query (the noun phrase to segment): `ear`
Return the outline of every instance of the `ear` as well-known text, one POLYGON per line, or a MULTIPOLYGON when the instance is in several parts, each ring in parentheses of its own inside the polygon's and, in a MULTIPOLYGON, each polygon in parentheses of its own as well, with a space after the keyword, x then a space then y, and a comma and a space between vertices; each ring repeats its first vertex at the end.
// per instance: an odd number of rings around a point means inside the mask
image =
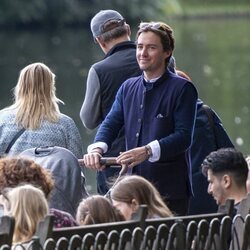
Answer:
POLYGON ((131 203, 131 206, 133 213, 137 211, 139 206, 139 204, 137 200, 135 199, 133 199, 131 203))
POLYGON ((170 57, 172 54, 172 50, 167 50, 169 51, 164 51, 165 55, 165 59, 170 58, 170 57))
POLYGON ((225 189, 229 189, 232 185, 232 177, 230 175, 226 174, 224 175, 223 175, 222 179, 223 185, 225 189))
POLYGON ((105 42, 99 37, 96 37, 96 40, 98 44, 99 44, 103 51, 105 51, 106 47, 107 47, 105 42))
POLYGON ((129 38, 131 35, 131 30, 129 24, 126 24, 126 26, 129 38))

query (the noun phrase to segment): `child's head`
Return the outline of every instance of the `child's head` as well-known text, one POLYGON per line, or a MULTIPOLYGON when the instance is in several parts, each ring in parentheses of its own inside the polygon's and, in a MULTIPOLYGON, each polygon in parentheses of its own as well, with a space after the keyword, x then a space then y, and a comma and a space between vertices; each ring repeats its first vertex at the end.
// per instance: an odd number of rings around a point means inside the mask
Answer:
POLYGON ((81 201, 78 207, 76 217, 78 224, 83 225, 93 224, 104 223, 120 221, 124 220, 123 216, 120 213, 111 203, 108 199, 100 195, 93 195, 81 201))
POLYGON ((38 224, 48 213, 48 206, 47 201, 44 194, 40 189, 33 186, 29 184, 24 184, 26 185, 21 185, 14 188, 7 189, 3 190, 0 198, 2 203, 4 207, 4 214, 11 216, 15 218, 15 228, 14 232, 13 241, 15 243, 19 242, 23 242, 31 239, 34 234, 38 224))
POLYGON ((111 198, 113 203, 121 212, 124 216, 126 220, 131 219, 132 214, 138 210, 139 205, 146 204, 148 207, 148 217, 151 218, 156 216, 159 217, 167 217, 172 215, 171 211, 168 208, 162 199, 159 193, 152 183, 140 176, 133 175, 131 176, 126 176, 121 179, 114 187, 111 192, 111 198))

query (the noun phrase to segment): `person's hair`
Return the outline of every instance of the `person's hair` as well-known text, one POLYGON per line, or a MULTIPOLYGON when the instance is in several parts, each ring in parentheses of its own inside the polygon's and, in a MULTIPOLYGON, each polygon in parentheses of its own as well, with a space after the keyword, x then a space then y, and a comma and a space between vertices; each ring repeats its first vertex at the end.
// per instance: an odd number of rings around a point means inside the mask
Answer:
POLYGON ((246 185, 247 175, 248 177, 248 166, 246 161, 242 153, 239 151, 233 148, 223 148, 216 151, 211 152, 204 160, 202 164, 202 172, 206 177, 207 175, 208 170, 211 170, 212 174, 215 175, 220 176, 226 174, 230 174, 233 178, 234 179, 237 186, 240 187, 246 185))
POLYGON ((76 220, 79 225, 85 225, 102 223, 106 223, 120 221, 124 221, 125 219, 118 209, 116 209, 108 199, 100 195, 93 195, 81 201, 78 207, 76 216, 76 220))
MULTIPOLYGON (((137 32, 136 36, 136 40, 137 40, 141 33, 146 32, 150 32, 148 31, 155 33, 158 37, 159 35, 163 48, 164 51, 169 51, 173 52, 174 50, 175 45, 175 41, 173 33, 173 29, 168 25, 162 22, 141 22, 139 25, 139 29, 137 32)), ((167 65, 169 60, 172 55, 172 52, 169 57, 166 59, 166 63, 167 65)))
POLYGON ((127 25, 124 19, 122 20, 111 20, 107 22, 103 25, 103 29, 104 33, 97 37, 99 38, 104 42, 109 42, 113 40, 121 37, 128 34, 129 28, 128 23, 127 25))
POLYGON ((164 217, 168 217, 173 215, 172 213, 164 202, 159 193, 153 184, 144 178, 136 175, 130 176, 125 176, 119 180, 117 184, 112 188, 110 196, 112 200, 126 203, 131 204, 133 199, 134 199, 138 202, 138 206, 144 204, 148 206, 148 218, 156 216, 164 217))
POLYGON ((50 172, 46 169, 42 167, 38 164, 31 160, 18 157, 14 157, 12 158, 4 158, 0 159, 0 191, 6 188, 12 188, 17 186, 23 183, 28 183, 33 185, 42 189, 46 197, 48 198, 54 186, 54 181, 50 172))
POLYGON ((21 70, 17 84, 14 90, 14 96, 15 100, 14 104, 6 109, 16 109, 16 122, 18 126, 21 126, 27 129, 36 129, 40 126, 42 121, 46 120, 50 122, 57 122, 59 118, 60 111, 59 110, 58 103, 62 101, 56 97, 55 90, 56 92, 55 83, 55 76, 49 68, 45 64, 37 62, 39 63, 34 63, 27 66, 21 70))
POLYGON ((191 79, 189 75, 183 71, 182 71, 178 69, 176 69, 176 73, 179 77, 180 76, 185 79, 189 81, 191 81, 191 79))
POLYGON ((23 242, 31 239, 35 232, 39 221, 43 220, 48 213, 48 204, 43 192, 40 189, 28 184, 24 185, 21 185, 7 191, 6 195, 9 209, 6 213, 10 216, 13 216, 15 219, 15 225, 13 239, 14 244, 18 242, 23 242))

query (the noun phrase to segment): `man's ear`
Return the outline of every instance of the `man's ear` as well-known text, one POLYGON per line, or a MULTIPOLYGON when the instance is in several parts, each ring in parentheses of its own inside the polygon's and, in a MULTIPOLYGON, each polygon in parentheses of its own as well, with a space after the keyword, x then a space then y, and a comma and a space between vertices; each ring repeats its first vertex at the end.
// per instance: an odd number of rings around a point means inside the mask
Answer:
POLYGON ((95 38, 98 44, 99 44, 103 51, 104 49, 105 51, 106 45, 106 43, 99 37, 97 37, 95 38))
POLYGON ((127 31, 129 38, 131 35, 131 30, 129 24, 126 24, 127 31))
POLYGON ((230 175, 226 174, 224 176, 223 174, 222 180, 224 188, 227 189, 231 187, 232 185, 232 177, 230 175))
POLYGON ((137 211, 139 206, 139 204, 137 200, 136 199, 132 199, 131 206, 133 213, 137 211))

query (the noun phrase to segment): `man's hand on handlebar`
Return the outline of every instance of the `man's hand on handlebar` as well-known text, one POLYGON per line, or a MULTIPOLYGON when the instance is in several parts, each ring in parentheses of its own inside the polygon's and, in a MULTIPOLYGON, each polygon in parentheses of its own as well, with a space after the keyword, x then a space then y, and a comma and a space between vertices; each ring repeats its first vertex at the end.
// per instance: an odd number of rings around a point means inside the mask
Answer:
POLYGON ((88 168, 94 169, 100 171, 98 170, 103 170, 105 167, 105 165, 102 165, 100 161, 100 160, 102 156, 102 149, 98 148, 94 148, 90 153, 84 155, 83 158, 85 166, 88 168))

